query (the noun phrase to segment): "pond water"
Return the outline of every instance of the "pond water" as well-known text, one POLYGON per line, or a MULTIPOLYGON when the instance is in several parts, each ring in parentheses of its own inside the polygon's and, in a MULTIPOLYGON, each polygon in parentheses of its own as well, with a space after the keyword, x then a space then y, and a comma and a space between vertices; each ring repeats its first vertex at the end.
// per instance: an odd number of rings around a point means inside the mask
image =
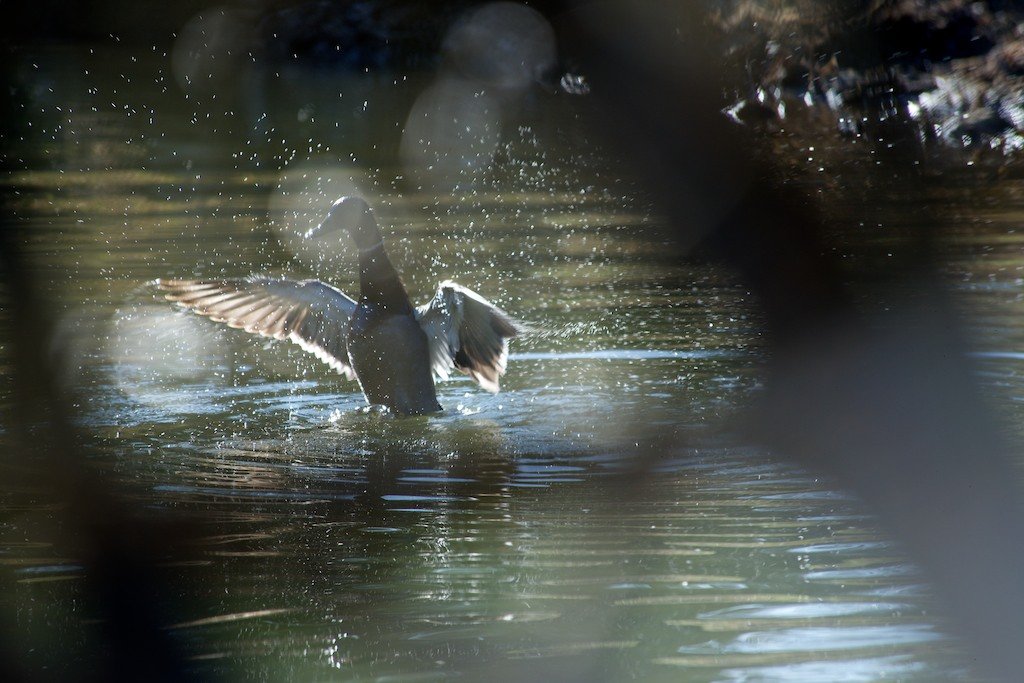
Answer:
MULTIPOLYGON (((966 681, 977 680, 926 581, 856 497, 749 442, 734 420, 759 392, 764 355, 757 304, 732 273, 678 255, 642 195, 574 124, 583 100, 530 94, 505 118, 488 162, 424 181, 393 162, 405 113, 419 86, 354 80, 357 106, 340 111, 311 85, 292 80, 289 91, 249 93, 237 103, 268 110, 231 116, 181 96, 166 54, 107 48, 26 54, 17 68, 23 137, 6 146, 4 193, 22 231, 35 285, 50 303, 67 365, 61 376, 89 436, 88 463, 140 512, 193 525, 190 550, 167 567, 166 624, 198 675, 225 679, 332 680, 966 681), (514 341, 502 392, 491 396, 461 377, 440 384, 441 416, 398 420, 365 411, 358 389, 294 347, 252 338, 174 309, 146 284, 158 277, 244 276, 254 272, 321 277, 353 295, 358 288, 352 249, 345 243, 308 245, 297 238, 336 196, 356 190, 376 206, 394 259, 414 299, 422 301, 447 277, 473 288, 528 324, 531 332, 514 341)), ((903 227, 920 202, 945 202, 944 267, 969 320, 986 390, 1008 422, 1020 424, 1021 374, 1024 185, 1008 177, 994 184, 964 172, 971 189, 936 189, 936 197, 895 200, 884 208, 903 227)), ((83 594, 84 562, 60 547, 62 500, 13 476, 0 483, 1 599, 19 657, 58 675, 89 666, 96 638, 95 612, 83 594)), ((863 229, 851 216, 846 223, 853 255, 885 251, 889 232, 863 229)), ((0 439, 10 439, 11 394, 3 385, 0 439)))

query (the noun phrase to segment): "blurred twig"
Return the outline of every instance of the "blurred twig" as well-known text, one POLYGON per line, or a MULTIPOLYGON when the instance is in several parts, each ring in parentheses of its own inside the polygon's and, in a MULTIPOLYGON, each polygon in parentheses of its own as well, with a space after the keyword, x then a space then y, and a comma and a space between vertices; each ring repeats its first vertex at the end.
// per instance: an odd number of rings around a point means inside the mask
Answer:
MULTIPOLYGON (((1024 662, 1018 643, 1024 635, 1024 595, 1018 580, 1024 569, 1023 501, 1008 454, 979 398, 958 325, 935 275, 930 249, 921 248, 903 271, 901 284, 913 294, 890 308, 851 305, 851 294, 824 246, 822 223, 810 199, 777 180, 778 173, 758 159, 758 138, 719 115, 723 86, 739 81, 719 68, 722 47, 704 27, 701 9, 653 2, 577 4, 578 45, 585 49, 600 125, 672 218, 680 244, 689 247, 702 240, 744 276, 765 309, 771 356, 767 397, 759 411, 747 417, 766 445, 813 468, 831 472, 870 504, 932 578, 959 631, 974 647, 980 672, 1008 681, 1016 680, 1024 662)), ((896 122, 879 149, 902 192, 918 193, 920 180, 913 170, 920 159, 910 131, 896 122)))

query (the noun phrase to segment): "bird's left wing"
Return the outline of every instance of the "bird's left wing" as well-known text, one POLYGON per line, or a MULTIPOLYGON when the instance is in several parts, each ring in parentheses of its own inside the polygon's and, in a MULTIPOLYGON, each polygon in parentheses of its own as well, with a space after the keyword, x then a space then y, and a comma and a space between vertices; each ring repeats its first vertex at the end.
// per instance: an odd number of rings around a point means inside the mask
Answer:
POLYGON ((454 367, 469 375, 483 388, 493 393, 499 391, 499 377, 505 373, 508 355, 508 340, 520 334, 517 325, 506 313, 476 293, 451 281, 446 281, 440 285, 434 297, 426 304, 416 309, 416 316, 428 339, 432 370, 439 378, 447 378, 454 367))
POLYGON ((295 281, 254 276, 240 279, 200 280, 160 279, 155 284, 165 293, 165 298, 211 319, 248 332, 276 339, 288 339, 350 379, 355 379, 355 374, 349 364, 347 345, 350 318, 357 304, 338 289, 317 280, 295 281))

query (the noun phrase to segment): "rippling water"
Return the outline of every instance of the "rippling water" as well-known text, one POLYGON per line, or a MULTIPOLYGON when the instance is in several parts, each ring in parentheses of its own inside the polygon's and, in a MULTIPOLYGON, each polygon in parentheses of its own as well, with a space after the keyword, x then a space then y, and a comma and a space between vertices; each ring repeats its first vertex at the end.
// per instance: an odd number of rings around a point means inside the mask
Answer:
MULTIPOLYGON (((197 143, 198 133, 174 117, 188 110, 164 104, 151 77, 130 95, 117 85, 117 73, 151 74, 163 63, 111 50, 80 67, 43 53, 35 90, 23 95, 36 129, 7 161, 5 193, 27 233, 34 278, 54 306, 59 338, 71 361, 61 378, 78 398, 79 420, 92 436, 90 463, 144 512, 193 524, 195 542, 168 566, 167 627, 187 649, 199 674, 271 680, 432 680, 460 675, 464 680, 974 681, 923 577, 859 502, 836 486, 753 447, 731 420, 758 394, 763 356, 756 303, 730 273, 681 258, 658 233, 658 221, 635 191, 562 135, 577 104, 551 103, 512 133, 495 169, 459 192, 440 195, 404 187, 398 170, 352 162, 341 151, 302 154, 312 160, 260 165, 197 143), (440 385, 441 416, 397 420, 364 410, 358 389, 291 347, 270 344, 174 310, 146 284, 157 277, 271 272, 321 276, 353 294, 357 285, 348 245, 301 246, 293 238, 341 188, 367 193, 379 211, 396 261, 414 297, 425 301, 438 281, 451 276, 499 303, 533 330, 515 343, 501 394, 488 395, 463 378, 440 385)), ((83 560, 60 554, 61 500, 30 484, 0 485, 0 565, 5 576, 4 612, 19 628, 17 645, 29 660, 68 672, 89 659, 94 611, 83 592, 83 560)), ((943 257, 959 300, 969 312, 984 384, 1010 422, 1019 417, 1022 278, 1019 183, 1005 180, 992 213, 964 191, 942 194, 953 215, 943 257)), ((856 242, 872 255, 886 241, 870 230, 856 242)), ((0 397, 5 423, 13 413, 9 392, 0 397)))

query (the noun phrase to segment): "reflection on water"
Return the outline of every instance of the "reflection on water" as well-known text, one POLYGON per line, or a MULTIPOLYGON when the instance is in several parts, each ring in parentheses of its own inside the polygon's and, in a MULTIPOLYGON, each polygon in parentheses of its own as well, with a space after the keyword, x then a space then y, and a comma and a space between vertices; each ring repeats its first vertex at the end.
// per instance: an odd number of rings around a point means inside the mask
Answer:
MULTIPOLYGON (((619 477, 630 454, 589 445, 576 451, 558 440, 517 442, 517 431, 545 430, 544 425, 517 426, 528 419, 448 417, 405 424, 349 412, 333 425, 307 424, 284 438, 239 441, 222 437, 177 443, 164 432, 162 446, 109 455, 111 471, 130 478, 141 503, 195 514, 206 529, 190 562, 176 566, 190 604, 205 605, 174 626, 210 664, 223 660, 258 676, 316 678, 334 666, 358 678, 428 672, 461 672, 474 679, 495 668, 508 678, 593 674, 602 679, 708 680, 718 669, 772 668, 779 680, 803 680, 810 660, 825 668, 851 662, 867 671, 920 672, 924 681, 946 668, 950 643, 932 617, 920 577, 872 530, 855 503, 786 466, 773 463, 737 445, 705 446, 664 463, 639 494, 619 491, 619 477), (811 580, 833 570, 834 580, 811 580)), ((74 577, 81 568, 47 560, 35 574, 19 577, 20 582, 74 577)), ((259 400, 240 398, 234 407, 248 414, 259 400)), ((124 436, 112 439, 111 450, 122 451, 124 436)))
MULTIPOLYGON (((200 135, 156 105, 160 89, 143 82, 139 96, 157 98, 128 117, 120 106, 93 107, 97 96, 66 63, 39 56, 60 95, 37 91, 29 98, 46 136, 29 139, 25 163, 4 181, 9 203, 26 226, 37 282, 55 303, 72 365, 63 381, 82 396, 80 420, 95 436, 93 463, 144 511, 196 524, 198 542, 165 565, 177 592, 166 597, 178 620, 164 625, 186 644, 199 673, 266 679, 430 680, 459 674, 468 680, 604 680, 783 681, 972 680, 956 640, 947 634, 924 580, 857 502, 832 485, 757 451, 724 425, 758 391, 761 354, 755 305, 726 272, 680 260, 648 230, 657 221, 614 179, 606 179, 553 123, 504 132, 492 171, 463 195, 436 195, 404 185, 397 171, 360 165, 315 146, 282 173, 195 142, 200 135), (320 276, 354 293, 353 253, 300 250, 292 237, 339 186, 372 195, 414 299, 431 292, 438 280, 454 276, 531 325, 532 333, 515 341, 502 394, 488 395, 463 378, 440 384, 441 416, 395 420, 364 410, 358 389, 286 345, 273 345, 174 311, 144 284, 156 277, 274 272, 320 276), (650 463, 639 484, 632 478, 638 462, 650 463), (538 166, 537 146, 552 153, 538 166)), ((30 660, 88 661, 91 608, 79 593, 84 564, 51 546, 63 502, 27 486, 0 486, 0 560, 5 578, 4 615, 13 615, 30 660)), ((1019 402, 1020 243, 996 223, 992 231, 952 240, 948 268, 964 276, 963 296, 986 331, 980 352, 988 385, 1019 402), (971 249, 999 255, 991 269, 969 260, 971 249)), ((144 65, 111 51, 106 68, 141 71, 144 65)), ((568 117, 560 100, 544 113, 568 117)))

